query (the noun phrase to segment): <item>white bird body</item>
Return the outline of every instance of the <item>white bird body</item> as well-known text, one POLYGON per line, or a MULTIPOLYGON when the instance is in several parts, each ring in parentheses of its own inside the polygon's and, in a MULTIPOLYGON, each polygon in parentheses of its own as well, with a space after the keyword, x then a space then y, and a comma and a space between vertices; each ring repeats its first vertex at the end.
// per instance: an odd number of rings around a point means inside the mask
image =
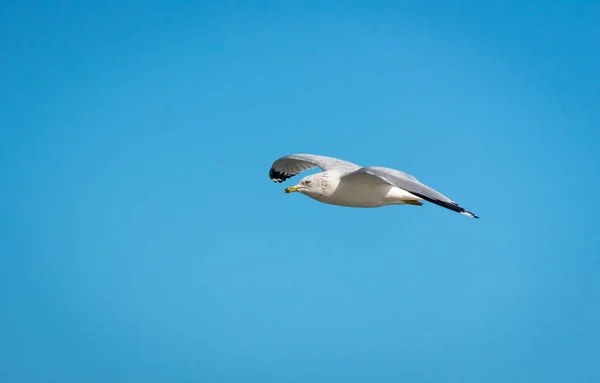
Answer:
POLYGON ((323 172, 305 178, 301 181, 309 181, 317 186, 316 188, 309 188, 301 192, 304 194, 320 202, 340 206, 370 208, 379 207, 389 205, 400 205, 405 204, 409 201, 416 201, 420 198, 408 192, 395 186, 382 183, 365 182, 353 184, 351 188, 343 185, 339 177, 338 172, 323 172))

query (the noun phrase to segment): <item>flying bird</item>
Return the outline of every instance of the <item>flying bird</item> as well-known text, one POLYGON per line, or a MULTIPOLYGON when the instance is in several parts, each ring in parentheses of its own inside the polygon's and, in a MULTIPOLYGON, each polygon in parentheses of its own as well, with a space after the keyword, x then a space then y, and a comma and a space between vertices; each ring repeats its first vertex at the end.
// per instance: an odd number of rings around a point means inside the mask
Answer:
POLYGON ((377 166, 371 166, 363 167, 347 161, 331 157, 309 154, 293 154, 281 157, 273 162, 269 172, 270 179, 274 182, 280 183, 302 172, 318 167, 323 171, 302 178, 296 185, 284 189, 285 193, 298 192, 320 202, 338 206, 372 208, 390 205, 407 205, 422 206, 424 200, 472 218, 480 218, 444 195, 420 182, 413 176, 395 169, 377 166))

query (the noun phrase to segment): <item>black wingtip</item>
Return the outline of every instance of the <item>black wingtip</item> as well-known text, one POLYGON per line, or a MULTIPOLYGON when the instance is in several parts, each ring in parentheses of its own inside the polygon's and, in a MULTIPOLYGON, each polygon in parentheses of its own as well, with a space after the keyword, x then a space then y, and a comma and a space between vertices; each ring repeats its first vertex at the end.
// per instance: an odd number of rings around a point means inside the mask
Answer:
POLYGON ((274 182, 281 183, 283 182, 292 176, 288 174, 281 172, 276 171, 273 167, 271 167, 269 173, 269 178, 274 182))
POLYGON ((439 200, 425 196, 426 195, 416 193, 414 192, 410 192, 413 194, 429 202, 456 212, 461 214, 472 218, 479 219, 479 217, 473 213, 466 210, 457 204, 439 200))
POLYGON ((467 216, 472 218, 479 219, 480 217, 473 213, 465 210, 463 208, 463 211, 459 211, 459 213, 460 213, 467 216))

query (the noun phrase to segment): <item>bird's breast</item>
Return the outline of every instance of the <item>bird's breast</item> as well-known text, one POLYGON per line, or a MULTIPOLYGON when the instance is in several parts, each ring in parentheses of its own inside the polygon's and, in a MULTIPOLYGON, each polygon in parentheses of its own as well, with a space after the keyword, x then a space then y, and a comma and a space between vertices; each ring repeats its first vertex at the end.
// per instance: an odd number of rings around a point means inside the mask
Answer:
POLYGON ((326 193, 312 196, 311 197, 321 202, 335 205, 357 207, 378 207, 388 204, 386 196, 391 188, 385 185, 363 184, 348 185, 341 183, 335 188, 326 193))

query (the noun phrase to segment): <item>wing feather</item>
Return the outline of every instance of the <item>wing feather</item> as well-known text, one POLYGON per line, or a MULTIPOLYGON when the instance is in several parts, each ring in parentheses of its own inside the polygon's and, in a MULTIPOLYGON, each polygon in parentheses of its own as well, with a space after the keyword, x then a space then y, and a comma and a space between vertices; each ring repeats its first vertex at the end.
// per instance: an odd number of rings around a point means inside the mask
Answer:
POLYGON ((360 168, 360 166, 350 162, 331 157, 309 154, 293 154, 291 155, 284 156, 274 161, 269 171, 269 176, 272 181, 280 183, 302 172, 318 167, 325 171, 335 168, 339 168, 348 171, 352 171, 360 168))
POLYGON ((376 181, 370 177, 375 177, 380 180, 394 186, 407 191, 414 195, 427 201, 471 217, 480 218, 474 214, 466 210, 455 202, 439 192, 420 182, 412 175, 393 169, 383 167, 372 166, 361 168, 353 172, 346 174, 342 178, 350 179, 354 178, 363 180, 363 182, 370 182, 367 180, 376 181))

